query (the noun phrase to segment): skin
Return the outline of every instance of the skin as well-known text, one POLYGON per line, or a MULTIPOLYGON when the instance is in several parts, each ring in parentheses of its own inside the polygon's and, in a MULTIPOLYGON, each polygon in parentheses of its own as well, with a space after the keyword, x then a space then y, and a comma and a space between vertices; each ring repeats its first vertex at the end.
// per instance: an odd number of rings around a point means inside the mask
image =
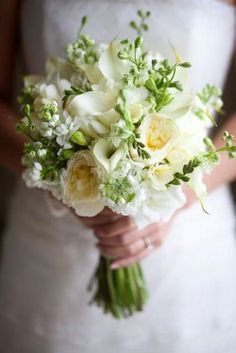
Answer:
MULTIPOLYGON (((104 209, 100 214, 92 218, 83 217, 79 217, 81 222, 87 227, 93 230, 98 241, 96 247, 104 254, 116 257, 112 265, 113 269, 120 267, 126 266, 132 263, 139 261, 151 253, 163 243, 173 222, 174 218, 181 210, 176 213, 172 220, 168 224, 156 223, 150 225, 142 230, 138 230, 130 218, 114 214, 108 209, 104 209), (148 239, 152 247, 147 247, 145 243, 144 239, 148 239)), ((19 135, 15 132, 16 120, 16 115, 13 111, 10 104, 11 98, 14 63, 14 59, 16 51, 15 39, 15 35, 17 31, 17 20, 19 1, 15 0, 1 0, 0 5, 0 33, 4 33, 4 36, 0 36, 0 145, 0 162, 15 173, 19 175, 22 171, 22 167, 20 161, 25 140, 23 136, 19 135)), ((204 179, 209 191, 229 182, 236 178, 236 160, 229 160, 225 154, 219 165, 215 168, 213 173, 204 179)), ((215 137, 214 142, 217 147, 223 146, 220 136, 222 136, 222 131, 227 130, 236 137, 236 115, 233 115, 215 137)), ((185 191, 187 202, 185 208, 192 204, 195 200, 195 196, 190 189, 186 188, 185 191)), ((228 0, 227 4, 234 5, 234 1, 228 0)))

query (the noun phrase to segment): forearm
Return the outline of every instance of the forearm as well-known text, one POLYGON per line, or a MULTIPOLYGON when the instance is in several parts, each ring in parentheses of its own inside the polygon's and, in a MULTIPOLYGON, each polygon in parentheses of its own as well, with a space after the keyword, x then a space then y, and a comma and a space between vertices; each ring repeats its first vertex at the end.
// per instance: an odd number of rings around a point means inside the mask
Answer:
POLYGON ((0 163, 15 173, 20 174, 22 170, 21 161, 23 146, 25 139, 24 137, 16 132, 16 116, 13 111, 8 105, 1 101, 0 102, 0 163))

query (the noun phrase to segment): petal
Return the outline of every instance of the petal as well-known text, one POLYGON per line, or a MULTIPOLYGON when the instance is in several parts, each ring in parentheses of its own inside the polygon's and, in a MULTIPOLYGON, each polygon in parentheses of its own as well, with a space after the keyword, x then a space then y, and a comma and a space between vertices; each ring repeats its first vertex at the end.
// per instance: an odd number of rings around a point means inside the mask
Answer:
POLYGON ((86 92, 86 93, 79 95, 72 99, 69 106, 69 110, 72 115, 76 116, 97 115, 101 115, 101 114, 106 112, 113 108, 115 104, 115 100, 114 99, 111 95, 101 92, 86 92))
POLYGON ((187 114, 190 110, 193 103, 194 96, 190 93, 183 92, 179 92, 174 95, 174 99, 167 105, 162 108, 158 113, 162 118, 173 119, 177 119, 187 114))
POLYGON ((112 41, 108 46, 101 55, 98 64, 98 66, 103 75, 108 79, 112 79, 116 81, 120 81, 121 77, 124 73, 128 72, 130 66, 127 61, 118 59, 118 55, 119 47, 119 43, 115 41, 112 41))
POLYGON ((99 70, 97 64, 83 64, 79 66, 81 69, 86 75, 91 84, 95 84, 99 82, 102 78, 101 72, 99 70))
POLYGON ((125 150, 122 145, 117 149, 116 150, 111 142, 104 139, 100 139, 95 145, 93 151, 95 157, 100 164, 105 168, 107 172, 109 172, 115 169, 118 163, 124 154, 125 150))
POLYGON ((78 202, 77 204, 73 205, 76 214, 83 217, 91 217, 95 216, 101 212, 104 208, 105 207, 104 203, 100 198, 100 200, 92 202, 78 202))
POLYGON ((131 89, 127 89, 125 92, 125 94, 126 98, 129 103, 130 104, 134 104, 139 103, 143 101, 147 98, 148 94, 148 91, 143 87, 138 87, 131 89))
POLYGON ((98 117, 98 119, 105 127, 109 128, 120 119, 120 115, 113 109, 112 109, 107 112, 106 112, 98 117))
POLYGON ((194 171, 190 176, 190 180, 188 183, 188 184, 193 190, 196 194, 202 204, 203 204, 207 195, 207 190, 206 186, 203 182, 203 171, 201 167, 199 167, 194 170, 194 171))

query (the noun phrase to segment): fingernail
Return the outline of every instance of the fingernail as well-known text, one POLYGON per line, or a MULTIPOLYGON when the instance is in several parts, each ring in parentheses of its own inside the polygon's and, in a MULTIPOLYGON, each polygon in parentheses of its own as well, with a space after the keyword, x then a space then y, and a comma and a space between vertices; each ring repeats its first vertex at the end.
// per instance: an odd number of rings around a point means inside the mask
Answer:
POLYGON ((110 267, 111 267, 112 270, 117 269, 120 267, 119 264, 115 263, 112 263, 110 267))

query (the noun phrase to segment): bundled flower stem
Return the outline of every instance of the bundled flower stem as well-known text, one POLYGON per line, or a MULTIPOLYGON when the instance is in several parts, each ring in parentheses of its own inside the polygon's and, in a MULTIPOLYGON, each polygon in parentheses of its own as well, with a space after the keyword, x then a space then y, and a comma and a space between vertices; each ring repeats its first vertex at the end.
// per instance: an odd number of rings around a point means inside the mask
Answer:
POLYGON ((89 284, 88 289, 94 293, 91 303, 95 303, 99 306, 102 307, 105 313, 112 313, 113 316, 118 319, 127 317, 138 311, 142 311, 143 310, 148 298, 148 291, 141 267, 139 263, 134 264, 127 267, 113 270, 111 268, 111 260, 104 257, 100 256, 98 265, 94 274, 89 284))

